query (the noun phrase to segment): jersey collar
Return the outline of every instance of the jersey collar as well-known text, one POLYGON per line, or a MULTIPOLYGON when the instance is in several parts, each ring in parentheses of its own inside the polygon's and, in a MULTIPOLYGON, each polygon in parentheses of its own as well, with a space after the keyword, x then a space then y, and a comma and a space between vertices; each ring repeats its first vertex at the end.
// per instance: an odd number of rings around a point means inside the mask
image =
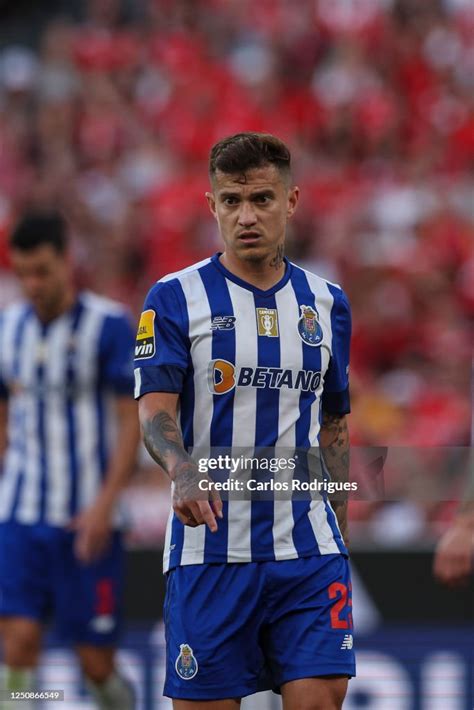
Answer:
POLYGON ((241 287, 261 296, 271 296, 285 286, 290 278, 292 270, 292 263, 284 256, 285 268, 285 272, 280 280, 269 289, 267 290, 263 290, 249 283, 232 273, 224 266, 220 260, 222 252, 218 252, 211 257, 211 261, 218 270, 227 278, 241 287))

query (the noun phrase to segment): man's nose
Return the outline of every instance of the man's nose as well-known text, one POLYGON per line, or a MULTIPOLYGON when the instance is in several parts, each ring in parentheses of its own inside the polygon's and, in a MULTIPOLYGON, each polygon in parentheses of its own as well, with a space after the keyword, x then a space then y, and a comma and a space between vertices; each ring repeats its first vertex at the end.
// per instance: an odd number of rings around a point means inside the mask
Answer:
POLYGON ((250 203, 244 201, 241 205, 239 213, 239 224, 244 227, 248 227, 253 225, 257 222, 256 217, 253 207, 250 203))

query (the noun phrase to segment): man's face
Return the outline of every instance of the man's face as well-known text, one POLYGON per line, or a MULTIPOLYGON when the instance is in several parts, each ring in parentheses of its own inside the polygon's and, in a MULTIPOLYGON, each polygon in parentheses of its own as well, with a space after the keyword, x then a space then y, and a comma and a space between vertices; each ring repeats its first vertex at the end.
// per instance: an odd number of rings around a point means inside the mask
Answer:
POLYGON ((20 282, 21 286, 26 297, 41 316, 47 316, 55 313, 64 299, 65 293, 70 286, 71 274, 68 256, 60 253, 52 246, 48 244, 43 244, 35 248, 27 251, 12 249, 10 256, 13 269, 20 282))
POLYGON ((273 257, 279 246, 284 244, 287 221, 294 213, 298 199, 299 191, 297 187, 290 188, 284 176, 273 164, 247 171, 244 175, 223 173, 218 170, 213 179, 212 192, 206 194, 209 206, 218 223, 220 233, 225 244, 226 254, 230 254, 243 261, 261 262, 273 257))

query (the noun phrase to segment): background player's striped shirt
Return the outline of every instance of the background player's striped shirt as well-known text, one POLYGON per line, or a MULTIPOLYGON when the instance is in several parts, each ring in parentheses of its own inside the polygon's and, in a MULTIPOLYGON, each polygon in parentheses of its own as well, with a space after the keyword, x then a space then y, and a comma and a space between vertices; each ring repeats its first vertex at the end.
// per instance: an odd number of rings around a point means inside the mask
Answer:
POLYGON ((128 316, 119 304, 85 291, 79 295, 73 308, 46 325, 41 323, 30 305, 24 303, 12 305, 0 314, 0 396, 8 397, 8 442, 0 483, 0 521, 12 519, 25 524, 44 523, 55 526, 64 526, 75 513, 91 504, 98 493, 106 469, 115 421, 113 402, 114 395, 133 395, 133 353, 134 333, 128 316))
MULTIPOLYGON (((135 367, 135 397, 158 391, 180 393, 180 420, 185 445, 202 453, 214 447, 229 447, 241 454, 241 447, 247 447, 250 456, 254 447, 317 447, 322 410, 341 415, 349 412, 348 370, 350 335, 350 310, 346 297, 340 288, 286 261, 285 276, 271 289, 263 291, 243 281, 228 271, 215 256, 161 280, 151 290, 146 299, 137 337, 135 367)), ((232 496, 224 504, 224 521, 218 521, 219 531, 213 534, 203 525, 196 528, 184 526, 172 512, 168 524, 165 549, 165 570, 180 565, 214 562, 240 562, 287 559, 317 554, 346 553, 334 513, 325 500, 301 501, 288 500, 256 501, 235 500, 232 496)))

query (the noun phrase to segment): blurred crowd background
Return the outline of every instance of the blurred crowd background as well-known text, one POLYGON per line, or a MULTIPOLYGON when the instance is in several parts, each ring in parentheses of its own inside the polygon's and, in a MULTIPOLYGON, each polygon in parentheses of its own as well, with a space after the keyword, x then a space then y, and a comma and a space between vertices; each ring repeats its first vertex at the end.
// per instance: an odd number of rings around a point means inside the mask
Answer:
MULTIPOLYGON (((0 306, 15 297, 18 288, 8 268, 6 234, 20 212, 30 206, 60 206, 70 223, 79 284, 127 303, 136 317, 148 287, 161 276, 207 256, 220 248, 216 227, 204 200, 209 149, 220 137, 247 129, 273 132, 288 142, 293 152, 295 179, 303 191, 299 209, 291 225, 287 255, 298 263, 345 287, 353 306, 352 393, 351 435, 354 445, 384 445, 421 451, 426 447, 461 447, 470 444, 472 322, 474 307, 474 4, 469 0, 109 0, 36 2, 0 0, 0 306)), ((453 502, 353 503, 355 538, 392 541, 435 537, 452 512, 453 502)), ((134 524, 130 539, 137 544, 161 539, 168 506, 167 494, 160 493, 159 478, 145 459, 127 499, 134 524)), ((435 470, 438 457, 428 454, 428 465, 435 470)), ((447 463, 456 469, 455 455, 447 463)))

